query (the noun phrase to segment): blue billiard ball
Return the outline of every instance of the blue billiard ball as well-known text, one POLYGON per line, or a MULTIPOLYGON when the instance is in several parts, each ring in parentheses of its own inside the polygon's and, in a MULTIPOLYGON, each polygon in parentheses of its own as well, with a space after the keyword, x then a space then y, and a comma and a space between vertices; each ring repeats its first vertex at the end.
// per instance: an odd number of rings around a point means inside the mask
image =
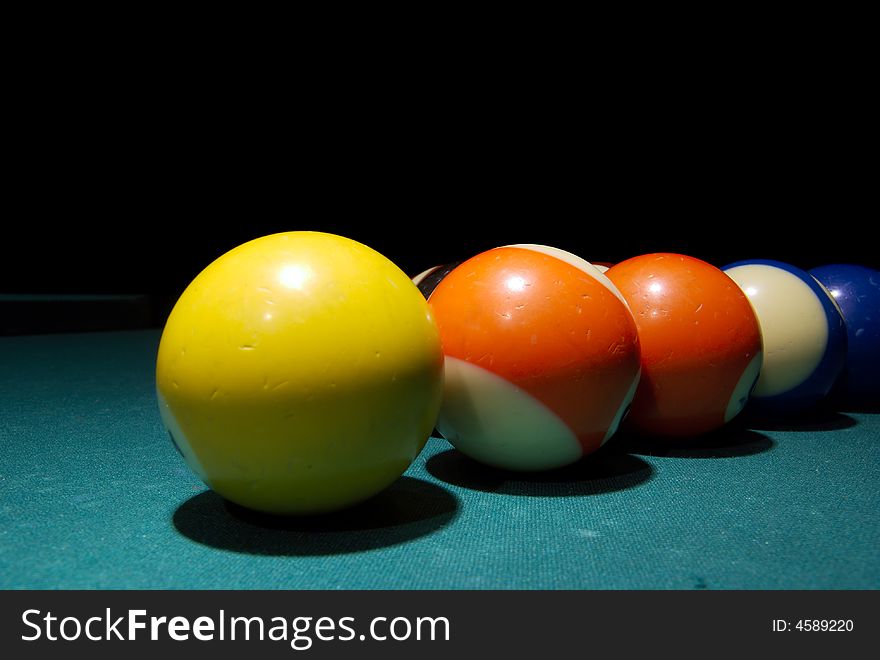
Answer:
POLYGON ((847 335, 843 316, 829 293, 807 272, 790 264, 771 260, 748 260, 730 264, 723 269, 743 290, 751 302, 761 328, 764 350, 761 371, 749 404, 753 411, 767 415, 785 415, 805 410, 822 399, 830 392, 843 368, 846 355, 847 335))
POLYGON ((880 272, 863 266, 848 264, 835 264, 814 268, 809 272, 827 288, 837 303, 846 321, 848 341, 846 363, 839 390, 850 399, 880 402, 880 272))

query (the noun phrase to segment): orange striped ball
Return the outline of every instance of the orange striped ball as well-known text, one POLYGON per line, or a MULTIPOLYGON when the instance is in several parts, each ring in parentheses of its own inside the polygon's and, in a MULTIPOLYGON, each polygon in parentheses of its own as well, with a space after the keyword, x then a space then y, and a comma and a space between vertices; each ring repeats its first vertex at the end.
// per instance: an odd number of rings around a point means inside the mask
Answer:
POLYGON ((467 260, 444 277, 429 298, 441 335, 446 371, 444 399, 437 428, 461 452, 483 463, 500 468, 527 471, 561 468, 596 450, 614 434, 631 401, 639 379, 640 357, 636 325, 623 297, 607 277, 583 259, 557 248, 535 245, 516 245, 492 249, 467 260))

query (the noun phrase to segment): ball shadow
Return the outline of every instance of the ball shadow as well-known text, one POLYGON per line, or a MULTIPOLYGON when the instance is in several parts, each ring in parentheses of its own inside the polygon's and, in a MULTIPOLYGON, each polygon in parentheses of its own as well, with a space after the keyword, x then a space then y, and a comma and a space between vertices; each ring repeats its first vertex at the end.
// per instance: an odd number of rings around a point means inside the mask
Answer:
POLYGON ((716 431, 695 438, 681 439, 648 436, 632 434, 622 434, 609 443, 609 447, 613 446, 614 450, 631 454, 673 458, 718 459, 740 457, 754 455, 772 450, 775 444, 769 437, 762 433, 736 425, 729 425, 716 431))
POLYGON ((636 457, 602 450, 571 466, 546 472, 525 473, 502 470, 482 465, 453 448, 432 456, 426 463, 426 468, 431 475, 443 482, 469 489, 499 494, 522 496, 562 497, 594 495, 633 488, 649 480, 653 474, 653 469, 648 463, 636 457))
POLYGON ((458 513, 459 505, 457 498, 445 489, 425 481, 404 476, 382 492, 366 502, 339 513, 304 517, 275 516, 252 511, 228 502, 212 491, 205 491, 181 504, 173 515, 172 524, 181 534, 198 543, 220 549, 256 555, 299 556, 338 555, 392 546, 431 534, 451 522, 458 513))
POLYGON ((826 408, 819 408, 795 415, 775 417, 756 413, 747 414, 743 419, 742 423, 752 429, 789 432, 815 432, 843 430, 855 426, 859 423, 856 419, 840 412, 826 408))

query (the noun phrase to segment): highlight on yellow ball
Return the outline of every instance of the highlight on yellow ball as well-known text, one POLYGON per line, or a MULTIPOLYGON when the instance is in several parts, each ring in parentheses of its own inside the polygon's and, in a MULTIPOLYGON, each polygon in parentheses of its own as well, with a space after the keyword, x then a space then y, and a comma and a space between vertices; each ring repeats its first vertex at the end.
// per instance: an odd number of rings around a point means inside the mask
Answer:
POLYGON ((421 451, 437 419, 442 391, 443 360, 438 331, 428 305, 410 278, 385 256, 354 240, 321 232, 288 232, 257 238, 226 253, 203 270, 183 292, 169 316, 159 346, 156 375, 161 417, 186 462, 218 495, 245 507, 275 514, 310 514, 339 510, 369 498, 396 481, 421 451))

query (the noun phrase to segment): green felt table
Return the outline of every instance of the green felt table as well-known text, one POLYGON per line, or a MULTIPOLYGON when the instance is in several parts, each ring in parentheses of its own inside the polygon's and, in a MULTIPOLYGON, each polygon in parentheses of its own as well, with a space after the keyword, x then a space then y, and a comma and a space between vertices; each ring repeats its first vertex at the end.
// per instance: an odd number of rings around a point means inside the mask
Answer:
POLYGON ((670 446, 616 437, 599 454, 567 470, 526 478, 484 469, 461 456, 442 439, 432 438, 405 476, 373 500, 345 513, 322 518, 277 520, 228 507, 191 473, 173 447, 159 417, 153 386, 158 330, 0 337, 0 588, 565 589, 839 589, 880 587, 880 414, 831 412, 781 428, 748 428, 742 423, 690 446, 670 446))

